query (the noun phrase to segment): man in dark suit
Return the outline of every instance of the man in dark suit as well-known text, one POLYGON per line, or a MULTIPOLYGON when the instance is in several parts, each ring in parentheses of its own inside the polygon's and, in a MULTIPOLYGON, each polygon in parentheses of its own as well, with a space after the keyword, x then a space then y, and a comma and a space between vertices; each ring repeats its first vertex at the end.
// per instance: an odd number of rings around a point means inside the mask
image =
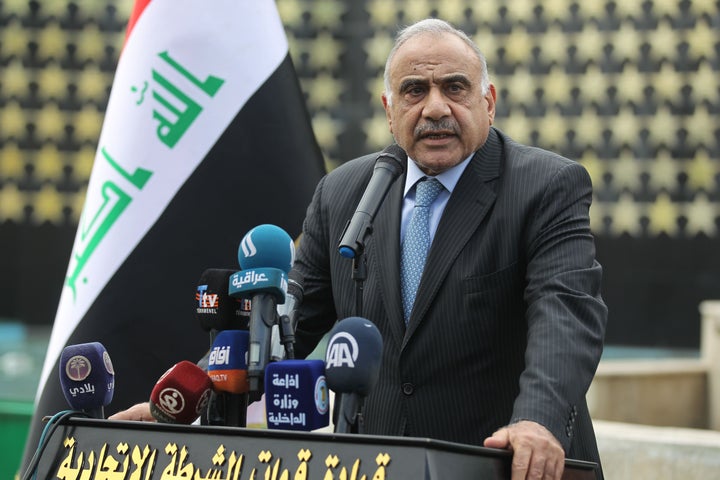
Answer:
MULTIPOLYGON (((518 144, 493 126, 496 96, 481 50, 463 33, 439 20, 424 20, 401 32, 386 64, 383 100, 391 133, 409 157, 404 173, 394 182, 374 220, 372 234, 365 245, 367 269, 361 315, 376 324, 385 341, 379 382, 365 402, 365 433, 425 437, 513 450, 513 478, 561 478, 565 456, 600 462, 585 397, 601 355, 607 312, 600 295, 601 267, 596 261, 588 214, 592 196, 590 176, 579 164, 547 151, 518 144), (416 187, 424 177, 434 178, 443 185, 430 205, 429 232, 431 243, 417 291, 405 277, 405 265, 414 259, 403 256, 415 206, 416 187)), ((304 278, 304 296, 297 333, 297 352, 308 354, 337 320, 356 315, 355 283, 351 276, 352 262, 338 254, 338 242, 372 175, 377 153, 346 162, 322 179, 309 206, 295 265, 304 278)))
MULTIPOLYGON (((394 182, 374 220, 373 231, 364 247, 367 267, 361 315, 376 324, 384 339, 381 378, 365 402, 365 433, 417 436, 513 450, 513 480, 528 478, 561 478, 565 457, 600 462, 585 396, 600 358, 608 310, 600 297, 601 267, 594 259, 595 249, 588 221, 592 190, 589 174, 578 164, 548 151, 518 144, 493 126, 496 96, 482 53, 465 34, 438 20, 424 20, 401 31, 386 64, 384 102, 391 134, 409 156, 403 175, 394 182), (437 181, 443 186, 430 205, 426 228, 432 244, 419 263, 409 247, 418 185, 437 181), (407 273, 409 264, 425 268, 416 288, 407 273)), ((308 210, 294 268, 304 277, 304 295, 296 337, 297 356, 307 355, 337 320, 356 315, 356 286, 351 274, 352 262, 338 254, 338 242, 371 177, 377 153, 344 163, 320 181, 308 210)), ((117 414, 112 418, 151 420, 147 402, 117 414)))

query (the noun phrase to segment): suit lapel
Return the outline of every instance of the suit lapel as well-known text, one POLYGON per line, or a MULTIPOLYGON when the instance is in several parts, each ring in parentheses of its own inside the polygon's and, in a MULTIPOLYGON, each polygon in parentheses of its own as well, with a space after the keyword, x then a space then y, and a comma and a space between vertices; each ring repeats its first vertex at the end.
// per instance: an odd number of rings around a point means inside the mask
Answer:
POLYGON ((405 346, 428 310, 453 263, 491 209, 496 197, 493 181, 499 177, 501 168, 502 146, 495 129, 491 129, 486 143, 473 157, 454 189, 442 216, 429 252, 424 271, 417 293, 414 307, 403 342, 405 346))
POLYGON ((374 231, 373 235, 374 239, 388 239, 381 244, 375 244, 377 264, 372 266, 378 273, 378 281, 380 285, 380 290, 385 306, 390 329, 397 345, 401 344, 405 331, 400 290, 399 260, 400 256, 400 229, 403 192, 405 181, 405 175, 401 175, 393 184, 375 218, 373 224, 374 231))

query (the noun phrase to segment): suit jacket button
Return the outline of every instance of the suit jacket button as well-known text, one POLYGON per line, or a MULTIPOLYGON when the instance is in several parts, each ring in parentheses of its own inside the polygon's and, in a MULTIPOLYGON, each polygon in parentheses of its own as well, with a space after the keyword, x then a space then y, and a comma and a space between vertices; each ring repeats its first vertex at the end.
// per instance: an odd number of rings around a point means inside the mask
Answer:
POLYGON ((402 393, 408 396, 412 395, 414 392, 414 385, 410 383, 403 383, 402 386, 402 393))

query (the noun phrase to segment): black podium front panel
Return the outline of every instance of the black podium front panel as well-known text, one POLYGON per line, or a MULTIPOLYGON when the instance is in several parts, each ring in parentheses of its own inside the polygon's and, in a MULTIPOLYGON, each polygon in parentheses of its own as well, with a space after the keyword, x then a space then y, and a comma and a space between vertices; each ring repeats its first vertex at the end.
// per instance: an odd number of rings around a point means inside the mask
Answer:
MULTIPOLYGON (((510 479, 510 454, 505 451, 419 438, 388 437, 249 429, 229 427, 187 426, 74 418, 69 420, 53 434, 39 464, 37 478, 68 480, 293 480, 470 479, 510 479)), ((567 460, 563 480, 595 480, 595 463, 567 460)))

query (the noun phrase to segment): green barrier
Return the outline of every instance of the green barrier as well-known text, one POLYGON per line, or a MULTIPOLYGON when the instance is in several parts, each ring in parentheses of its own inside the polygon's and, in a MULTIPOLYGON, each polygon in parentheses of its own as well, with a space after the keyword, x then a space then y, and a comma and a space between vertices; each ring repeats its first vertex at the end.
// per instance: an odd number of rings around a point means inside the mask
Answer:
POLYGON ((5 479, 13 479, 18 472, 33 412, 33 402, 6 401, 0 400, 0 478, 5 479))
POLYGON ((28 434, 34 411, 34 400, 50 334, 51 326, 30 327, 14 320, 0 318, 0 479, 6 480, 15 478, 21 463, 28 434))

